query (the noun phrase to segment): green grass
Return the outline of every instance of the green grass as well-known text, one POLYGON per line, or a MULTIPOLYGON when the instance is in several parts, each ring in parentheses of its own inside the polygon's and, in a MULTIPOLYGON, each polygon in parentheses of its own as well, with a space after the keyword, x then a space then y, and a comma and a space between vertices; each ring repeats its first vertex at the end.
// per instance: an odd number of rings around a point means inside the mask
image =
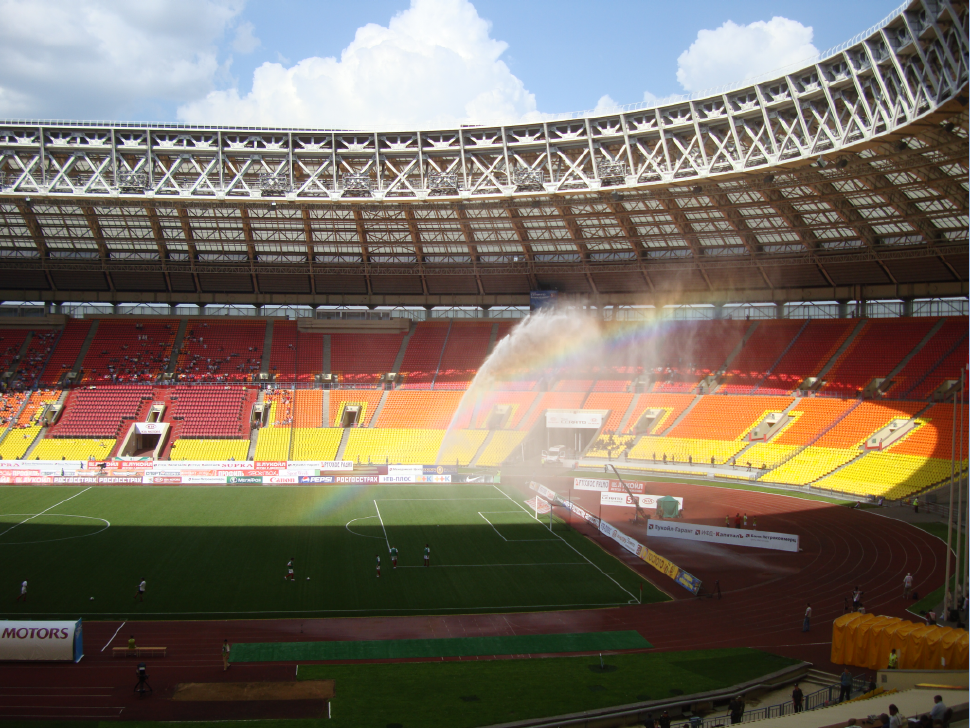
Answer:
MULTIPOLYGON (((551 532, 520 507, 527 496, 491 485, 374 486, 132 487, 0 487, 0 543, 10 599, 1 600, 0 617, 169 618, 369 615, 540 610, 625 604, 639 594, 640 576, 562 523, 551 532), (29 603, 15 603, 13 597, 21 580, 29 580, 29 603), (386 536, 400 551, 400 569, 391 571, 386 536), (145 602, 134 602, 136 585, 143 576, 148 584, 145 602), (295 556, 296 582, 284 581, 285 563, 295 556), (421 566, 424 543, 432 545, 432 569, 421 566), (383 576, 375 579, 375 556, 383 558, 383 576)), ((666 600, 662 593, 645 583, 644 602, 666 600)))

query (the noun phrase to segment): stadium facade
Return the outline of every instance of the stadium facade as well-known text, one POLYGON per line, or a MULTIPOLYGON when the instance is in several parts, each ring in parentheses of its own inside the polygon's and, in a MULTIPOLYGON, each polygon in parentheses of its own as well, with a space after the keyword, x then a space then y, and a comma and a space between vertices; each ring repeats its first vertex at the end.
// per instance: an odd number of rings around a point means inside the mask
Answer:
POLYGON ((557 290, 605 306, 748 302, 839 301, 967 297, 968 15, 965 2, 918 0, 905 5, 879 25, 797 71, 726 91, 600 115, 531 123, 426 131, 347 131, 189 126, 162 124, 0 121, 0 297, 6 301, 343 306, 523 306, 532 290, 557 290))

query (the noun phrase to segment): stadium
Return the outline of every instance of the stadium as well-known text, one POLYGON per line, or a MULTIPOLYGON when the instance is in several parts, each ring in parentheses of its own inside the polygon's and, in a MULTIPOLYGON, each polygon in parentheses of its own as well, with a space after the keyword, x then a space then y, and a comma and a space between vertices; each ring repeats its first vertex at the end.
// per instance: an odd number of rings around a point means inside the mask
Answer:
POLYGON ((966 2, 915 0, 810 65, 716 93, 537 122, 413 132, 0 120, 0 600, 0 725, 162 721, 267 721, 264 725, 623 726, 828 725, 885 712, 889 700, 915 722, 941 692, 956 726, 967 720, 968 304, 968 7, 966 2))

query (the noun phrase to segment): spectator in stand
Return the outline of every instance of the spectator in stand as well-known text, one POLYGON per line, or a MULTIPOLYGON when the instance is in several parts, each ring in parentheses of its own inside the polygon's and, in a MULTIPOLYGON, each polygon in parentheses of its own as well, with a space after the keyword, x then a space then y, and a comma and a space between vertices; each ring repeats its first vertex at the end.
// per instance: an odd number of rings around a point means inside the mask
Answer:
POLYGON ((889 704, 889 711, 890 719, 889 728, 904 728, 906 722, 905 717, 900 714, 896 704, 889 704))

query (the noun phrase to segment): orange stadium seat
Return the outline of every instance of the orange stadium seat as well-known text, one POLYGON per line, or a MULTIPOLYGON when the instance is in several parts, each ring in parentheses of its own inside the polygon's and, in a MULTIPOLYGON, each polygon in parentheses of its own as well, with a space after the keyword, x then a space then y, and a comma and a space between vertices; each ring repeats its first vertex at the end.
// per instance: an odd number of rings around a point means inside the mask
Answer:
POLYGON ((391 429, 395 428, 432 429, 447 429, 462 397, 463 392, 436 392, 405 390, 389 392, 375 427, 391 429))
POLYGON ((329 417, 329 427, 340 427, 340 420, 345 405, 362 405, 361 417, 357 426, 366 427, 370 426, 373 416, 384 393, 383 391, 373 390, 342 390, 331 390, 330 394, 329 417))

